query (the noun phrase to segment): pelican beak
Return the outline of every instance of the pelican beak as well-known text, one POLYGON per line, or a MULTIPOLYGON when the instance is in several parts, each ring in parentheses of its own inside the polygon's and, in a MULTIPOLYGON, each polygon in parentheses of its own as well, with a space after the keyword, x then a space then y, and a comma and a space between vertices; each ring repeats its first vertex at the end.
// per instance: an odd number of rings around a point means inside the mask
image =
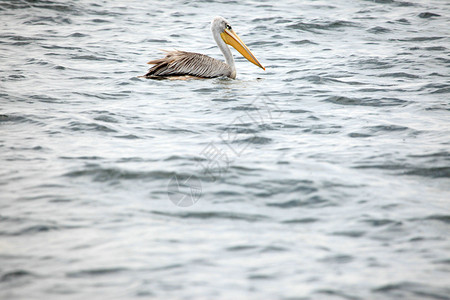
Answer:
POLYGON ((233 29, 226 29, 221 33, 221 37, 225 42, 233 47, 242 55, 248 60, 259 67, 265 70, 265 69, 256 58, 245 44, 234 31, 233 29))

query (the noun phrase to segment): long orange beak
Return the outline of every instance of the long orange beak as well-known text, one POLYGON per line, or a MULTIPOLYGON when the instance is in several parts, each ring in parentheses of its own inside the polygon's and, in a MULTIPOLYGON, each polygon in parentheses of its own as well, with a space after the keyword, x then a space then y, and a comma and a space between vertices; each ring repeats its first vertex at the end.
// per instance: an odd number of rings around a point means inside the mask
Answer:
POLYGON ((235 48, 238 52, 248 60, 259 67, 265 70, 265 67, 261 65, 261 64, 252 53, 250 50, 234 31, 233 29, 225 29, 221 34, 221 38, 228 44, 235 48))

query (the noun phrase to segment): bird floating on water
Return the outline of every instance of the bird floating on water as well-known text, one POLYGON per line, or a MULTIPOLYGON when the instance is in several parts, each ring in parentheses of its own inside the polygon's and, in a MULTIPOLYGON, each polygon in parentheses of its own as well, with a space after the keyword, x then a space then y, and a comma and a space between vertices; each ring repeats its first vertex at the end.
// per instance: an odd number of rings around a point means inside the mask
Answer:
POLYGON ((168 54, 163 58, 150 61, 148 63, 153 65, 144 77, 153 79, 168 78, 206 78, 223 77, 236 78, 236 70, 233 56, 227 44, 233 47, 248 60, 260 68, 265 69, 245 44, 234 31, 225 18, 219 16, 214 18, 211 24, 211 30, 214 38, 219 48, 225 57, 226 63, 202 54, 175 50, 175 51, 164 51, 168 54))

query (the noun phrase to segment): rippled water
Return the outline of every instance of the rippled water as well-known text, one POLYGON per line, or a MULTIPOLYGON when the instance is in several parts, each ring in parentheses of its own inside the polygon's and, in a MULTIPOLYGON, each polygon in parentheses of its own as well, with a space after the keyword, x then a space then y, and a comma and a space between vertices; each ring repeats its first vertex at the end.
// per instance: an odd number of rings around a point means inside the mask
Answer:
POLYGON ((202 1, 100 1, 0 0, 0 222, 0 299, 122 299, 145 298, 174 299, 450 299, 450 204, 450 100, 449 1, 278 1, 274 2, 202 1), (209 31, 209 22, 215 14, 226 17, 267 70, 261 70, 234 53, 237 60, 237 80, 219 79, 180 81, 146 80, 138 77, 147 71, 146 61, 163 56, 159 49, 193 50, 222 59, 209 31))

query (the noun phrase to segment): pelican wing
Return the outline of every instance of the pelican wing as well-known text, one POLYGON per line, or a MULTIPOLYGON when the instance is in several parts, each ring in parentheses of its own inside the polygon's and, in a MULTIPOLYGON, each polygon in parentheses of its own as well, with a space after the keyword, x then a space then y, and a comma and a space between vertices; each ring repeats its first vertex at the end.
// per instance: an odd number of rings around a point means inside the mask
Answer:
POLYGON ((147 64, 155 64, 144 77, 152 78, 159 77, 180 76, 187 75, 198 77, 209 78, 225 76, 229 76, 232 70, 228 65, 220 61, 205 55, 197 53, 181 51, 176 50, 174 51, 166 51, 167 55, 163 58, 151 61, 147 64))

